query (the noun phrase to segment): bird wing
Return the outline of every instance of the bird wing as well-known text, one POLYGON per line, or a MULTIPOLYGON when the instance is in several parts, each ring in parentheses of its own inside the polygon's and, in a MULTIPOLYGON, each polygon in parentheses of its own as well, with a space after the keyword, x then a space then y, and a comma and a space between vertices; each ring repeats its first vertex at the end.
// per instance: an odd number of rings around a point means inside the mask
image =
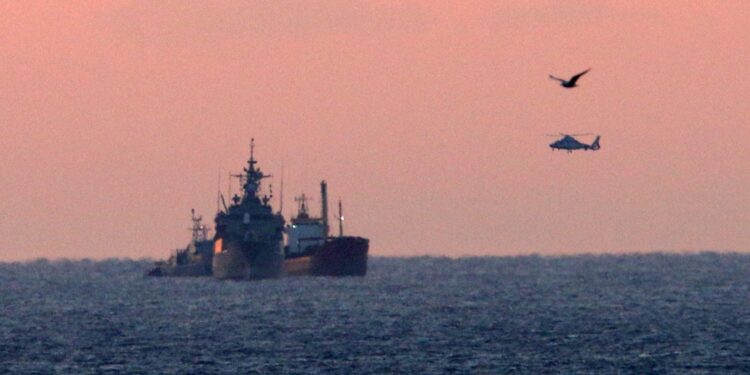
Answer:
POLYGON ((590 68, 572 77, 571 78, 569 82, 571 83, 569 84, 575 84, 578 79, 583 75, 587 73, 590 69, 590 68))
POLYGON ((549 78, 555 80, 562 82, 565 82, 565 80, 551 75, 549 75, 549 78))

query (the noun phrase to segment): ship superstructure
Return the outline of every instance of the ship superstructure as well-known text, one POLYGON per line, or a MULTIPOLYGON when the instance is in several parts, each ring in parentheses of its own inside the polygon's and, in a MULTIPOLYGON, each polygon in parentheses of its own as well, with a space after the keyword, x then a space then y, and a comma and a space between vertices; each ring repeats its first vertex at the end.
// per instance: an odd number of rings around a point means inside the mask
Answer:
POLYGON ((310 217, 308 206, 308 197, 303 194, 295 199, 298 203, 298 214, 292 218, 286 228, 287 234, 287 245, 285 249, 285 256, 287 259, 311 254, 312 250, 324 244, 327 237, 327 226, 323 218, 310 217))

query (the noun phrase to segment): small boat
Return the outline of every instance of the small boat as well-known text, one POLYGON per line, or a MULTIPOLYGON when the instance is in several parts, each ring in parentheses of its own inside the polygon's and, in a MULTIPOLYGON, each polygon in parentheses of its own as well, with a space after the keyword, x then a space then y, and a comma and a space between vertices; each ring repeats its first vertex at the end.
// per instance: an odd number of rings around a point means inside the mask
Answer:
POLYGON ((191 210, 192 218, 192 238, 189 244, 185 248, 175 250, 171 256, 165 261, 159 261, 155 263, 154 267, 146 272, 146 276, 188 276, 195 277, 212 275, 212 266, 214 241, 208 237, 209 228, 202 223, 202 216, 195 216, 195 209, 191 210))

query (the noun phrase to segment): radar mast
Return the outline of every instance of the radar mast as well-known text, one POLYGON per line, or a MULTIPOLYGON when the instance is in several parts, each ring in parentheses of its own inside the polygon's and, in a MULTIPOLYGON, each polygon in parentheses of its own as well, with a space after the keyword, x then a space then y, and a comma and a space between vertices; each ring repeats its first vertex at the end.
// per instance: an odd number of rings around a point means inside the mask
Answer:
POLYGON ((245 182, 243 187, 244 191, 244 199, 251 199, 258 198, 258 192, 260 188, 262 178, 272 177, 269 175, 264 175, 260 169, 256 167, 257 162, 254 158, 254 138, 252 138, 250 145, 250 158, 248 161, 248 167, 244 168, 245 176, 244 175, 245 182))
POLYGON ((191 219, 193 224, 191 229, 192 233, 192 241, 195 242, 206 241, 208 238, 208 232, 210 228, 202 223, 202 216, 196 216, 195 209, 191 209, 191 219))

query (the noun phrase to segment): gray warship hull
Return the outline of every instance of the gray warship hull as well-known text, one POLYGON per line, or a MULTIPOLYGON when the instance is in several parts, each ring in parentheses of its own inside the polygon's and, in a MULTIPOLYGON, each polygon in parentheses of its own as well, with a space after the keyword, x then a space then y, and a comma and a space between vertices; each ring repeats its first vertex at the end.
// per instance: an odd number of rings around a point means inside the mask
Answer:
POLYGON ((220 252, 216 253, 213 258, 213 276, 218 279, 225 280, 253 280, 275 278, 279 277, 283 275, 283 257, 278 244, 270 243, 250 242, 252 243, 234 244, 227 244, 227 247, 220 252))

